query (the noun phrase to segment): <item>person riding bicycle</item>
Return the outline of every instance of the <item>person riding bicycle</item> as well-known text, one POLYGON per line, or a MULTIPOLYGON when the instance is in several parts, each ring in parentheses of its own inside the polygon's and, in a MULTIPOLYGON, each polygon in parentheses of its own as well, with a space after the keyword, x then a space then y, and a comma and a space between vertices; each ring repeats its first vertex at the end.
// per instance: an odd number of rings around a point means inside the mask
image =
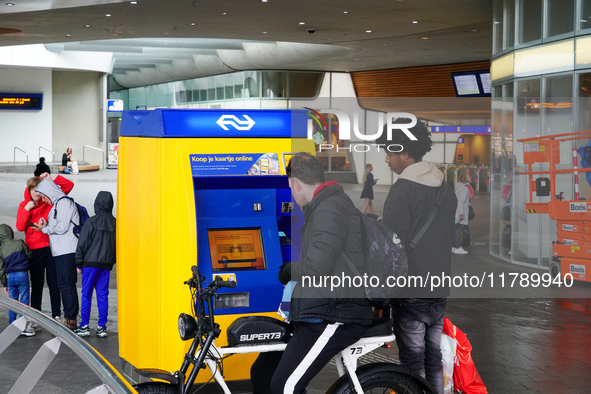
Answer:
POLYGON ((358 211, 337 182, 325 182, 322 161, 307 153, 299 153, 291 158, 286 171, 294 200, 303 209, 305 222, 301 230, 301 260, 284 264, 279 273, 279 279, 284 284, 291 280, 297 281, 291 301, 289 317, 294 327, 293 336, 288 343, 271 381, 271 392, 275 394, 282 393, 303 393, 310 380, 339 352, 359 340, 373 321, 373 314, 363 288, 330 287, 330 282, 324 286, 317 287, 310 284, 326 276, 355 276, 347 264, 343 252, 361 271, 363 263, 361 232, 361 219, 358 211))

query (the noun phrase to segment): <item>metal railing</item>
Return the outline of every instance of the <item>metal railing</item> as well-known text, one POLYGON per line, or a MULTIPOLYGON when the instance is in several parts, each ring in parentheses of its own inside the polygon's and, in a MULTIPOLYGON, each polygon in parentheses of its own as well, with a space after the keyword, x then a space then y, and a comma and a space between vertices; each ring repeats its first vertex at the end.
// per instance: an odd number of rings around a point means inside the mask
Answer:
POLYGON ((51 167, 53 167, 55 173, 55 153, 52 151, 48 149, 41 146, 40 146, 38 150, 39 159, 41 156, 41 150, 44 150, 51 153, 52 155, 51 167))
POLYGON ((16 168, 16 150, 18 150, 24 153, 25 153, 26 157, 26 169, 25 169, 28 173, 28 153, 25 151, 15 146, 13 152, 13 164, 16 168))
POLYGON ((35 322, 45 330, 55 337, 43 344, 13 385, 8 394, 27 394, 32 391, 43 374, 59 351, 60 345, 64 344, 89 367, 102 382, 102 385, 87 392, 93 393, 131 394, 136 392, 110 364, 91 346, 67 328, 44 314, 26 305, 9 298, 5 294, 0 294, 0 305, 24 316, 16 320, 5 329, 0 335, 0 355, 13 342, 19 337, 26 326, 27 320, 35 322))
MULTIPOLYGON (((104 150, 94 147, 88 145, 84 145, 83 148, 83 161, 85 161, 85 148, 87 148, 102 152, 104 155, 104 150)), ((99 169, 102 162, 104 160, 104 156, 102 160, 101 159, 101 164, 99 164, 99 169)))

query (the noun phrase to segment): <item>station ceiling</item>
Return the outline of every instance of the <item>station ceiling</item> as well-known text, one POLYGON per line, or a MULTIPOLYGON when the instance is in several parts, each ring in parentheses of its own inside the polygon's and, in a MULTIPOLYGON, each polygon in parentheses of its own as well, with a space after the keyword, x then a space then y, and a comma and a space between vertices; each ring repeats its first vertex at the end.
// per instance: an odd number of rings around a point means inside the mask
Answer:
POLYGON ((4 0, 0 4, 0 46, 44 44, 49 51, 83 51, 112 52, 114 60, 113 76, 121 86, 132 87, 251 69, 275 69, 341 71, 347 72, 459 63, 491 59, 492 5, 490 0, 269 0, 224 0, 214 1, 192 0, 140 0, 134 1, 78 0, 4 0))

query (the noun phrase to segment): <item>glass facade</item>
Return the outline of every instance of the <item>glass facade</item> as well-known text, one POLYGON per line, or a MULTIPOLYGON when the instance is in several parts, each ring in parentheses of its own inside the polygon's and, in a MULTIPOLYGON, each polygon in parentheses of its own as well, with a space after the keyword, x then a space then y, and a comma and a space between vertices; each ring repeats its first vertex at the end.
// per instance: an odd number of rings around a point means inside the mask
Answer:
MULTIPOLYGON (((491 254, 512 262, 539 268, 548 268, 552 258, 552 245, 557 239, 557 225, 548 214, 527 213, 524 203, 529 202, 532 191, 527 176, 520 173, 530 170, 524 162, 524 144, 518 141, 522 139, 591 130, 591 6, 591 0, 495 0, 493 27, 493 68, 502 66, 511 72, 493 75, 492 90, 492 137, 491 196, 491 254), (508 68, 507 61, 513 62, 508 68)), ((561 142, 558 169, 573 169, 573 150, 589 143, 589 139, 561 142)), ((557 175, 554 184, 556 192, 566 200, 575 200, 573 173, 557 175)), ((580 174, 580 196, 587 199, 591 198, 591 183, 580 174)), ((534 163, 531 170, 543 172, 532 178, 548 177, 549 163, 534 163)), ((547 203, 556 196, 538 196, 533 192, 532 203, 547 203)))
POLYGON ((257 109, 268 108, 285 109, 289 107, 288 99, 296 98, 313 98, 317 96, 324 73, 316 72, 264 71, 243 71, 228 74, 199 78, 115 91, 111 91, 109 95, 111 99, 123 99, 125 109, 182 108, 242 108, 257 109))

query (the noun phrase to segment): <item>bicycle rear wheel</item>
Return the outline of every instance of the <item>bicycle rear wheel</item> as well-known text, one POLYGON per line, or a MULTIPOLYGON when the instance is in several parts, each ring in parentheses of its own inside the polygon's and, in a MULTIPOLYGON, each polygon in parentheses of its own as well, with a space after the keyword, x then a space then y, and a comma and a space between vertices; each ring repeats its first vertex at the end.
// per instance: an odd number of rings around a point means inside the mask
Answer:
MULTIPOLYGON (((424 394, 424 391, 418 383, 412 376, 402 373, 394 371, 385 371, 369 370, 365 373, 358 375, 364 394, 383 394, 387 393, 406 394, 424 394)), ((337 381, 337 386, 328 391, 332 394, 357 394, 354 387, 348 378, 337 381)))
POLYGON ((179 389, 177 385, 173 385, 169 383, 161 382, 148 382, 144 383, 141 383, 135 386, 134 387, 139 394, 179 394, 179 389))

